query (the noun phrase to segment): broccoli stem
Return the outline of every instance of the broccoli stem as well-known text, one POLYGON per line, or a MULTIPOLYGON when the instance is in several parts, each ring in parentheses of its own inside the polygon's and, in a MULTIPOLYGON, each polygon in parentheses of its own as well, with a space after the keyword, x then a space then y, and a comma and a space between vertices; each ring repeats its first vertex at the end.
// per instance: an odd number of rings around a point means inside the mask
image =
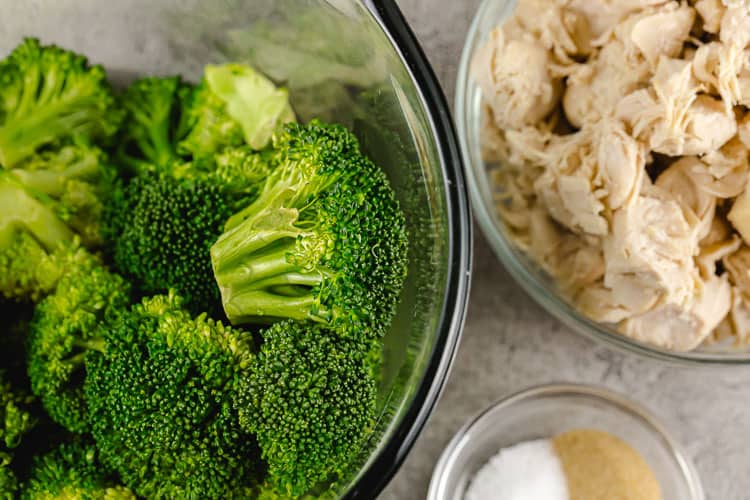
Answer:
MULTIPOLYGON (((70 134, 91 118, 85 102, 78 102, 74 99, 51 102, 45 102, 50 100, 43 92, 38 101, 44 102, 44 106, 31 106, 27 101, 31 99, 31 92, 25 92, 22 100, 14 117, 6 119, 5 125, 0 128, 0 164, 6 168, 11 168, 17 165, 20 161, 33 154, 39 146, 46 144, 65 134, 70 134), (82 106, 83 110, 76 110, 76 106, 82 106)), ((46 85, 43 90, 48 90, 46 85)))
POLYGON ((84 340, 80 338, 75 338, 72 345, 81 351, 65 358, 65 362, 77 368, 82 367, 84 363, 87 352, 92 350, 100 352, 104 352, 106 345, 106 341, 101 337, 95 337, 84 340))
POLYGON ((309 312, 315 309, 316 299, 311 290, 320 285, 326 277, 325 273, 319 270, 312 272, 305 268, 311 262, 298 262, 295 258, 298 238, 309 234, 293 226, 291 221, 297 221, 297 210, 278 209, 274 211, 265 211, 245 219, 237 226, 220 237, 211 250, 212 263, 227 317, 234 324, 246 322, 266 322, 268 317, 290 318, 299 320, 312 319, 325 322, 326 311, 313 315, 309 312), (267 227, 276 222, 281 229, 255 229, 259 226, 267 227))
POLYGON ((148 132, 148 140, 137 140, 138 145, 145 154, 147 158, 153 159, 156 164, 160 166, 168 165, 174 160, 178 158, 174 150, 171 142, 169 138, 169 131, 163 123, 160 127, 151 127, 147 128, 148 132))
POLYGON ((299 297, 288 296, 261 290, 250 290, 233 295, 224 305, 225 312, 232 323, 266 323, 270 317, 288 318, 301 321, 308 319, 325 323, 325 311, 321 311, 317 316, 311 315, 310 311, 315 305, 315 297, 311 294, 299 297))
POLYGON ((250 224, 243 224, 239 229, 224 234, 212 247, 211 254, 215 271, 221 273, 223 269, 231 269, 248 260, 249 256, 285 239, 289 239, 293 242, 296 237, 301 234, 300 231, 278 230, 254 230, 250 228, 244 230, 242 229, 250 224))
POLYGON ((30 195, 22 186, 7 175, 0 174, 0 246, 7 246, 16 230, 23 228, 27 229, 41 245, 51 252, 62 243, 73 241, 74 235, 70 228, 58 218, 54 211, 30 195))
MULTIPOLYGON (((289 273, 279 274, 247 284, 248 288, 252 290, 277 289, 290 285, 294 285, 296 290, 299 290, 296 287, 307 287, 311 288, 320 284, 322 280, 320 273, 287 272, 289 273)), ((292 295, 299 295, 297 293, 292 295)))
POLYGON ((101 337, 96 337, 85 340, 81 339, 75 339, 74 344, 77 347, 79 347, 86 350, 82 354, 89 350, 95 350, 101 352, 103 352, 106 346, 106 341, 101 337))
POLYGON ((87 352, 83 351, 69 357, 65 359, 66 363, 75 367, 79 367, 83 366, 85 359, 86 353, 87 352))
POLYGON ((97 156, 92 155, 60 171, 44 170, 27 170, 22 168, 11 170, 11 174, 16 178, 24 185, 31 189, 50 196, 57 197, 63 194, 67 182, 74 179, 84 179, 94 177, 99 175, 99 165, 97 156))

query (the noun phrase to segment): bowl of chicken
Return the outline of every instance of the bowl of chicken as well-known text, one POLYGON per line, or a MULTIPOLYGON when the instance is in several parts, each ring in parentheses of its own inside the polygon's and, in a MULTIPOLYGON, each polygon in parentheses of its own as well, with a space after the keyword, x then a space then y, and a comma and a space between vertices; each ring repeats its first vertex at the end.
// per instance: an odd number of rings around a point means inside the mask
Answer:
POLYGON ((750 152, 750 3, 719 0, 678 1, 640 0, 610 2, 533 0, 487 0, 481 5, 468 35, 460 66, 456 94, 456 118, 477 219, 494 251, 513 277, 539 303, 575 331, 623 349, 666 360, 696 364, 745 364, 750 360, 750 193, 747 189, 750 152))

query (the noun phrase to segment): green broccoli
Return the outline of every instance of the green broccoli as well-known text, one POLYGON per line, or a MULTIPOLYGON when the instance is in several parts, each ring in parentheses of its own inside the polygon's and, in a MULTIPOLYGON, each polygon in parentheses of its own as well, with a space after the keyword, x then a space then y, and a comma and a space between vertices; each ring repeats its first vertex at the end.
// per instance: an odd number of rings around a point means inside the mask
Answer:
POLYGON ((67 269, 77 266, 79 261, 85 253, 75 242, 68 245, 62 244, 55 246, 49 251, 28 233, 23 231, 13 236, 9 247, 2 247, 5 242, 0 233, 0 292, 11 299, 30 299, 36 301, 53 291, 58 281, 64 274, 67 269))
POLYGON ((101 244, 101 220, 104 207, 114 192, 116 172, 102 151, 95 147, 80 145, 69 145, 56 150, 39 153, 25 160, 12 169, 0 169, 0 293, 8 298, 37 300, 52 290, 71 260, 75 260, 77 241, 91 247, 101 244))
POLYGON ((177 152, 177 145, 188 132, 190 128, 186 104, 192 98, 193 88, 178 77, 169 77, 165 78, 147 77, 135 81, 126 90, 121 98, 122 105, 127 113, 123 128, 123 135, 118 159, 137 173, 159 171, 167 168, 176 162, 182 162, 177 152))
POLYGON ((76 441, 69 443, 65 443, 45 455, 35 458, 28 481, 22 485, 21 499, 26 500, 135 500, 135 495, 128 489, 118 484, 114 477, 99 462, 95 445, 82 441, 76 441))
POLYGON ((30 327, 28 362, 28 371, 33 392, 38 396, 50 417, 71 432, 82 433, 89 430, 86 407, 83 397, 84 361, 87 350, 102 350, 104 345, 100 329, 121 310, 126 310, 130 302, 130 285, 121 277, 107 270, 96 257, 89 255, 59 281, 55 291, 36 306, 30 327))
POLYGON ((238 386, 254 357, 251 333, 227 327, 210 319, 204 314, 194 318, 183 309, 180 298, 172 293, 144 299, 105 331, 106 348, 103 352, 91 351, 86 358, 87 375, 84 387, 94 437, 103 463, 118 472, 124 481, 137 495, 149 498, 245 498, 251 495, 258 460, 257 446, 251 436, 241 429, 233 403, 238 386))
POLYGON ((324 124, 314 120, 305 126, 290 123, 274 140, 273 150, 269 155, 271 172, 253 203, 227 220, 224 232, 211 249, 211 257, 225 312, 232 323, 265 322, 281 319, 310 320, 336 325, 345 334, 349 325, 357 332, 375 336, 381 333, 392 318, 405 277, 407 244, 404 217, 383 172, 360 153, 357 141, 344 127, 324 124))
POLYGON ((0 371, 0 499, 5 500, 14 498, 18 485, 16 475, 11 466, 14 451, 19 445, 23 437, 30 432, 37 422, 29 408, 34 398, 15 388, 7 381, 5 372, 0 371))
POLYGON ((197 159, 208 159, 225 147, 242 145, 244 139, 240 124, 227 114, 224 101, 212 92, 204 80, 194 88, 192 93, 186 101, 187 122, 193 125, 183 140, 177 144, 177 150, 179 154, 185 157, 197 159))
POLYGON ((178 145, 178 152, 196 159, 211 156, 226 147, 247 144, 255 149, 262 149, 267 145, 275 129, 279 124, 294 121, 295 117, 288 100, 287 91, 276 88, 273 83, 249 66, 238 64, 227 64, 218 66, 210 65, 206 66, 203 81, 197 87, 187 105, 188 121, 192 126, 190 132, 178 145))
POLYGON ((176 179, 169 176, 152 174, 136 177, 123 190, 109 208, 107 220, 107 233, 113 242, 112 255, 116 268, 135 282, 141 291, 147 294, 161 293, 172 287, 183 297, 192 312, 220 310, 220 297, 218 288, 213 278, 210 259, 210 248, 221 233, 223 224, 233 210, 220 187, 206 181, 176 179))
POLYGON ((27 38, 5 59, 0 62, 0 166, 7 168, 15 167, 22 160, 35 154, 40 147, 73 138, 89 141, 108 138, 117 131, 122 115, 115 105, 115 100, 103 68, 99 66, 90 66, 85 57, 54 46, 42 46, 37 39, 27 38))
POLYGON ((101 231, 99 225, 103 208, 116 186, 117 171, 102 150, 95 147, 80 145, 68 145, 57 150, 43 152, 28 159, 4 174, 18 181, 29 194, 44 204, 79 237, 84 245, 95 246, 101 243, 101 231))
POLYGON ((267 487, 285 496, 299 497, 319 485, 348 472, 374 425, 379 351, 379 342, 345 338, 317 323, 282 321, 261 332, 264 341, 236 401, 242 427, 256 435, 264 460, 268 463, 267 487))
POLYGON ((271 167, 269 160, 269 152, 256 152, 251 150, 246 146, 235 148, 228 148, 214 156, 210 165, 199 162, 194 162, 194 175, 220 186, 233 206, 233 212, 242 209, 256 198, 266 178, 270 175, 271 167))
POLYGON ((0 451, 0 500, 13 500, 16 496, 18 488, 18 481, 15 473, 10 466, 12 459, 11 455, 0 451))
POLYGON ((22 437, 34 427, 36 421, 30 412, 28 407, 33 401, 33 397, 22 392, 14 388, 6 379, 6 374, 0 370, 0 451, 7 452, 15 448, 20 444, 22 437))

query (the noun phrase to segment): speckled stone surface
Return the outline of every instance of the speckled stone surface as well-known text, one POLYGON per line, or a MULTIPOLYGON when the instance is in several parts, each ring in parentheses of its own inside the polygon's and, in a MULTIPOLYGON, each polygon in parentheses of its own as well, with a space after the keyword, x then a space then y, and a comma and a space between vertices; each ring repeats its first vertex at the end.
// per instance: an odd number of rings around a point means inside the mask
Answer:
MULTIPOLYGON (((442 399, 401 470, 382 494, 381 499, 425 499, 433 467, 444 447, 465 421, 500 397, 536 384, 558 381, 580 382, 596 384, 627 394, 655 414, 681 443, 695 462, 708 498, 712 500, 733 500, 750 499, 750 367, 720 370, 677 368, 617 352, 577 336, 537 306, 512 280, 495 257, 477 227, 475 239, 474 275, 469 312, 460 349, 442 399)), ((479 0, 400 0, 400 5, 428 55, 448 97, 452 103, 456 68, 465 35, 479 0)))

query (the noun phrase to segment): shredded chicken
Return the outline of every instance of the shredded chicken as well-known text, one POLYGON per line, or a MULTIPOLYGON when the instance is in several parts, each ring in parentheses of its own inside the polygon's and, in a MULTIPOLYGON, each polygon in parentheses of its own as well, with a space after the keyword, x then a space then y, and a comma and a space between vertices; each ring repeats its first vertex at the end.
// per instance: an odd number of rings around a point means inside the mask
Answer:
POLYGON ((694 157, 685 157, 670 165, 659 177, 656 182, 656 186, 660 187, 670 194, 681 206, 684 211, 689 214, 686 219, 694 222, 693 229, 698 242, 709 234, 715 214, 716 204, 716 198, 714 194, 702 189, 703 178, 701 172, 702 163, 694 157))
POLYGON ((722 217, 714 217, 707 235, 699 242, 699 254, 696 258, 696 263, 699 268, 702 278, 707 279, 711 276, 715 275, 717 271, 717 264, 721 262, 724 258, 736 252, 740 247, 742 243, 742 239, 737 235, 733 233, 731 226, 722 217))
POLYGON ((750 111, 738 122, 738 137, 743 144, 746 148, 750 149, 750 111))
POLYGON ((520 0, 516 12, 503 26, 496 29, 475 56, 472 68, 486 105, 482 134, 483 152, 491 168, 492 188, 499 214, 514 242, 556 280, 559 291, 584 314, 636 340, 679 352, 718 342, 750 346, 750 42, 750 0, 520 0))
POLYGON ((569 4, 569 9, 582 14, 588 23, 591 34, 595 37, 601 36, 612 29, 628 15, 648 7, 667 3, 667 0, 602 0, 594 2, 590 0, 571 0, 569 4))
POLYGON ((699 94, 702 88, 693 76, 693 64, 689 61, 665 58, 661 58, 651 82, 651 88, 636 91, 622 99, 618 104, 616 114, 627 122, 632 128, 634 135, 648 143, 652 151, 672 156, 691 155, 703 155, 720 148, 737 133, 737 124, 733 113, 727 109, 721 100, 705 94, 699 94))
POLYGON ((722 19, 726 9, 720 0, 698 0, 695 4, 695 8, 703 22, 702 27, 707 33, 717 34, 720 28, 722 19))
POLYGON ((750 3, 746 0, 726 2, 726 10, 722 18, 720 29, 720 39, 722 43, 738 46, 740 48, 746 48, 750 43, 750 3))
POLYGON ((661 56, 673 58, 679 56, 685 43, 688 38, 695 19, 695 11, 685 4, 668 3, 661 7, 644 11, 630 17, 615 30, 628 44, 631 53, 637 52, 645 58, 651 66, 655 67, 661 56))
MULTIPOLYGON (((746 243, 750 242, 750 191, 746 190, 735 199, 732 208, 727 216, 728 219, 746 243)), ((750 289, 748 291, 750 294, 750 289)))
POLYGON ((739 287, 732 287, 732 304, 730 312, 726 319, 726 326, 728 330, 724 335, 730 335, 734 340, 735 345, 741 346, 750 344, 750 302, 744 292, 739 287))
POLYGON ((743 50, 734 44, 725 44, 718 42, 711 42, 698 48, 693 59, 693 71, 696 78, 710 89, 719 94, 724 102, 727 114, 731 114, 733 106, 743 100, 742 89, 740 85, 739 76, 743 72, 745 64, 745 55, 743 50))
POLYGON ((648 81, 650 74, 648 65, 644 59, 631 59, 626 57, 624 44, 621 40, 614 38, 599 48, 596 59, 590 64, 580 65, 570 72, 563 98, 563 107, 568 121, 579 129, 585 123, 599 120, 608 114, 622 97, 645 85, 648 81))
POLYGON ((695 269, 692 252, 696 238, 694 228, 698 224, 693 215, 683 208, 679 202, 661 190, 652 187, 646 194, 642 194, 635 203, 614 213, 611 233, 604 238, 603 246, 606 269, 603 284, 612 290, 615 301, 626 308, 634 315, 645 313, 659 303, 687 304, 693 294, 695 269))
POLYGON ((561 82, 551 76, 549 69, 551 60, 549 52, 540 42, 529 35, 519 39, 507 39, 503 30, 499 28, 492 32, 490 42, 478 51, 474 60, 475 73, 480 76, 478 81, 485 100, 492 110, 496 126, 500 128, 515 128, 536 123, 552 111, 558 101, 561 91, 561 82))
POLYGON ((584 14, 573 9, 565 8, 564 3, 556 0, 519 0, 513 16, 520 26, 540 41, 544 47, 552 51, 556 59, 562 64, 573 64, 572 56, 588 55, 592 49, 591 41, 592 37, 587 19, 584 14))
POLYGON ((694 292, 694 299, 688 308, 670 303, 658 306, 643 314, 626 319, 619 326, 620 331, 626 335, 642 342, 648 342, 662 348, 677 351, 689 351, 700 345, 711 333, 729 312, 732 305, 732 295, 730 283, 725 278, 713 277, 708 281, 698 284, 694 292))

